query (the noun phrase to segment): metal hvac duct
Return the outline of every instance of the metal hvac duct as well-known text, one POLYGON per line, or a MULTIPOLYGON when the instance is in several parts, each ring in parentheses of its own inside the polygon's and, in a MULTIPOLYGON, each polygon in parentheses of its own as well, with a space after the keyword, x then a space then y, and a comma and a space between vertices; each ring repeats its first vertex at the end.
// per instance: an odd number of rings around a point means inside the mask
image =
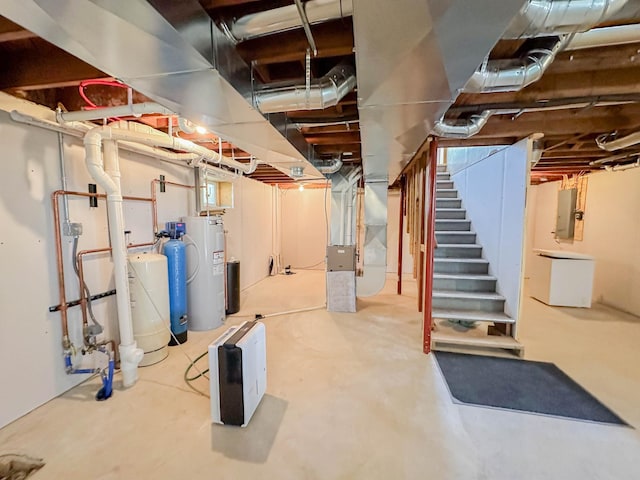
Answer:
POLYGON ((503 38, 510 38, 533 37, 575 33, 587 31, 622 9, 628 0, 529 0, 508 27, 503 38))
POLYGON ((636 145, 640 143, 640 131, 639 131, 620 138, 615 139, 615 134, 608 134, 602 135, 596 138, 596 143, 599 148, 608 151, 615 151, 636 145))
POLYGON ((255 99, 256 107, 263 113, 271 113, 298 110, 318 110, 334 106, 347 94, 355 88, 357 82, 354 67, 343 61, 332 69, 322 78, 312 80, 308 88, 305 83, 286 86, 267 88, 255 92, 255 99))
POLYGON ((556 55, 565 48, 571 36, 563 36, 543 42, 549 46, 543 46, 531 49, 523 57, 516 59, 501 59, 489 60, 482 64, 474 73, 463 89, 464 92, 471 93, 506 92, 517 91, 539 80, 555 59, 556 55))
POLYGON ((452 123, 442 118, 436 123, 431 133, 441 137, 449 138, 466 139, 478 133, 484 126, 490 117, 495 114, 500 115, 516 114, 518 115, 527 112, 545 111, 591 107, 617 105, 630 103, 634 100, 624 100, 602 101, 590 97, 584 98, 576 99, 562 100, 567 103, 547 102, 540 106, 516 106, 512 104, 508 107, 497 107, 490 109, 471 115, 462 123, 454 120, 452 123))
POLYGON ((343 162, 340 155, 339 155, 333 159, 331 163, 327 165, 319 163, 314 163, 314 165, 318 171, 325 175, 333 174, 339 171, 343 167, 343 162))
POLYGON ((464 124, 457 124, 449 123, 443 118, 437 121, 434 125, 432 133, 440 137, 450 138, 465 139, 469 138, 477 134, 485 125, 493 113, 490 109, 477 114, 471 115, 464 124))
MULTIPOLYGON (((247 15, 229 22, 221 22, 220 27, 233 42, 239 42, 253 38, 302 27, 303 23, 296 5, 291 5, 247 15)), ((314 24, 351 16, 353 11, 352 0, 310 0, 304 4, 304 11, 310 24, 314 24)))

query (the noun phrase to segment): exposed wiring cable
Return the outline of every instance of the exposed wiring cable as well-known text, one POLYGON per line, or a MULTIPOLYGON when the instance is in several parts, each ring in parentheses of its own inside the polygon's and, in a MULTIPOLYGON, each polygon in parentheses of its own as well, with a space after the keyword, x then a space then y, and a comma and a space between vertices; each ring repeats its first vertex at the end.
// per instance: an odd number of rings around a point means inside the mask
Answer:
MULTIPOLYGON (((209 379, 209 378, 206 374, 210 371, 207 369, 201 371, 197 368, 196 363, 209 354, 207 350, 193 360, 190 363, 184 373, 183 378, 186 384, 193 390, 203 396, 210 397, 209 395, 199 390, 190 383, 202 377, 209 379), (189 378, 189 373, 193 367, 199 374, 189 378)), ((317 310, 325 308, 326 304, 323 305, 298 309, 262 315, 263 314, 257 314, 253 317, 244 316, 232 317, 235 318, 251 318, 260 319, 271 318, 276 316, 280 316, 317 310)))
POLYGON ((195 359, 187 368, 184 373, 184 380, 188 383, 202 377, 209 378, 205 375, 209 372, 208 368, 199 373, 195 376, 191 377, 187 376, 192 367, 193 368, 198 361, 207 356, 208 352, 204 352, 195 359))
POLYGON ((293 266, 293 265, 290 267, 298 270, 312 269, 312 268, 324 263, 325 263, 326 259, 327 258, 323 258, 322 260, 314 264, 305 266, 293 266))

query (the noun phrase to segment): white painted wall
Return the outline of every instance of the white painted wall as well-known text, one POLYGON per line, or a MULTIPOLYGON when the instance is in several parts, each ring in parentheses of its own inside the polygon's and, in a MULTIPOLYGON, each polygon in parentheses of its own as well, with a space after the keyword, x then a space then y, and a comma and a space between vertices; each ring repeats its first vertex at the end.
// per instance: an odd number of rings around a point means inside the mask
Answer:
MULTIPOLYGON (((400 209, 400 190, 390 190, 388 194, 387 215, 388 220, 387 231, 387 273, 397 273, 398 245, 398 233, 400 209)), ((410 252, 410 238, 406 228, 406 217, 403 228, 403 262, 402 267, 404 275, 413 275, 413 258, 410 252)))
POLYGON ((525 220, 525 203, 528 178, 528 154, 527 141, 525 140, 510 147, 498 149, 487 157, 486 148, 476 149, 472 147, 463 152, 459 149, 455 152, 448 152, 447 161, 467 166, 451 176, 462 199, 473 228, 477 234, 477 240, 483 247, 483 255, 490 263, 490 273, 498 278, 497 289, 506 299, 504 312, 517 320, 519 309, 521 285, 522 281, 525 220))
POLYGON ((547 183, 532 187, 535 193, 533 207, 531 214, 534 233, 530 249, 534 248, 573 251, 594 256, 596 260, 596 269, 593 296, 594 300, 633 314, 640 316, 640 254, 638 249, 640 244, 640 168, 619 172, 602 172, 589 175, 585 212, 584 235, 583 241, 567 242, 556 242, 553 234, 556 219, 559 182, 547 183))
MULTIPOLYGON (((4 228, 0 243, 0 263, 2 271, 0 295, 0 383, 2 390, 0 405, 0 428, 84 380, 86 375, 65 375, 61 343, 60 313, 48 313, 48 307, 59 303, 50 194, 60 188, 57 133, 14 123, 5 112, 0 111, 0 146, 4 156, 0 164, 0 223, 4 228)), ((271 231, 272 187, 247 179, 237 179, 236 184, 236 208, 225 215, 225 227, 228 231, 230 253, 241 261, 243 288, 267 276, 268 258, 271 252, 271 231)), ((169 181, 193 185, 193 170, 121 151, 122 190, 124 195, 151 197, 151 180, 161 174, 169 181)), ((84 231, 79 241, 79 249, 109 247, 105 202, 100 199, 98 208, 89 208, 87 198, 70 199, 70 220, 83 223, 84 231)), ((193 195, 190 190, 167 186, 167 193, 158 193, 158 219, 160 224, 194 213, 193 195)), ((64 142, 69 190, 87 191, 87 184, 92 182, 84 164, 84 150, 80 140, 65 136, 64 142)), ((131 243, 151 242, 153 237, 150 203, 126 202, 124 206, 125 227, 132 232, 131 243)), ((86 280, 93 294, 114 288, 111 263, 108 254, 86 259, 86 280)), ((94 302, 95 315, 106 324, 105 338, 114 338, 118 330, 114 296, 94 302)), ((63 243, 67 297, 70 301, 79 297, 79 291, 71 262, 71 240, 65 238, 63 243)), ((80 308, 69 309, 70 334, 73 342, 80 346, 82 341, 80 308)))
POLYGON ((240 260, 240 277, 241 291, 263 279, 269 274, 269 259, 273 252, 272 240, 274 207, 272 186, 244 177, 234 179, 234 209, 228 210, 224 217, 225 230, 227 234, 227 258, 240 260))
POLYGON ((327 218, 331 219, 331 199, 330 190, 309 188, 302 191, 295 189, 281 189, 281 195, 282 219, 281 223, 282 255, 283 266, 290 265, 294 268, 308 268, 325 269, 324 261, 326 256, 327 234, 327 222, 325 218, 325 205, 327 218))
MULTIPOLYGON (((0 384, 4 385, 0 413, 0 427, 81 382, 86 376, 67 376, 64 371, 61 343, 60 313, 48 313, 48 306, 59 304, 50 194, 60 188, 57 133, 13 123, 5 112, 0 112, 0 145, 7 161, 0 162, 0 221, 5 230, 0 245, 0 262, 3 274, 0 294, 0 384)), ((163 173, 168 181, 192 184, 192 170, 159 162, 124 151, 121 155, 122 185, 123 195, 151 197, 150 181, 163 173)), ((109 247, 105 202, 100 199, 98 208, 90 208, 86 198, 73 198, 69 201, 71 221, 83 223, 83 233, 79 241, 79 249, 109 247)), ((126 202, 124 206, 125 228, 132 231, 131 243, 151 242, 153 238, 150 203, 126 202)), ((92 182, 84 165, 84 150, 79 140, 65 137, 65 152, 69 190, 87 191, 87 184, 92 182)), ((186 215, 193 206, 189 201, 189 191, 167 187, 167 193, 158 195, 158 219, 162 222, 186 215)), ((111 263, 107 254, 96 257, 87 257, 85 270, 87 282, 93 294, 114 288, 111 263)), ((96 317, 105 324, 105 338, 112 338, 118 333, 114 296, 94 302, 96 317)), ((72 241, 64 237, 65 275, 68 300, 78 299, 79 292, 71 261, 72 241)), ((70 333, 73 343, 82 344, 81 319, 79 306, 69 310, 70 333)))

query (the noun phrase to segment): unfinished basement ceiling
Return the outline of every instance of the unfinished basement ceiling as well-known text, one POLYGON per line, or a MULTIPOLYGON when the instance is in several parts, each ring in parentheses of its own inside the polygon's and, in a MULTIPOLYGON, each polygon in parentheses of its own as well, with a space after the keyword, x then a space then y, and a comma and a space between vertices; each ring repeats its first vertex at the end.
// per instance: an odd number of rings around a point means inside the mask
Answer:
MULTIPOLYGON (((345 165, 364 163, 365 175, 392 182, 413 156, 443 113, 447 122, 460 123, 487 110, 497 111, 477 134, 467 139, 441 138, 440 146, 500 145, 513 143, 533 133, 544 133, 542 158, 534 169, 534 178, 548 178, 600 168, 588 163, 613 155, 595 145, 595 138, 616 131, 619 137, 640 129, 640 65, 640 39, 621 45, 560 51, 540 80, 517 92, 459 93, 488 52, 490 59, 514 59, 530 49, 538 39, 499 39, 524 0, 500 1, 367 0, 337 1, 340 14, 309 26, 318 53, 306 56, 311 44, 303 28, 290 28, 232 42, 224 31, 256 14, 296 5, 292 0, 213 0, 109 2, 95 0, 72 12, 62 7, 68 2, 4 1, 0 13, 23 25, 0 18, 0 89, 54 108, 59 102, 72 111, 86 106, 77 89, 82 80, 120 78, 135 89, 134 101, 154 100, 206 124, 223 137, 220 145, 217 136, 199 139, 203 144, 246 162, 252 154, 264 162, 252 176, 267 183, 290 183, 289 167, 301 163, 310 177, 320 176, 306 160, 327 167, 339 157, 345 165), (328 108, 262 114, 245 100, 263 89, 305 84, 321 78, 342 62, 356 68, 357 86, 328 108), (89 12, 98 15, 98 20, 123 34, 138 36, 113 42, 111 29, 78 25, 89 12), (94 32, 83 46, 72 40, 89 31, 94 32), (160 59, 171 59, 170 69, 161 73, 160 59), (164 49, 155 61, 151 57, 152 45, 164 49), (224 103, 213 93, 227 92, 224 103), (551 105, 575 107, 542 110, 551 105), (137 66, 131 58, 143 58, 137 66), (46 40, 24 28, 39 32, 46 40), (202 35, 214 29, 213 37, 202 35), (347 14, 352 2, 354 15, 347 14), (213 83, 221 90, 210 90, 213 83)), ((126 90, 93 84, 85 90, 93 102, 103 106, 127 103, 126 90)), ((597 27, 636 24, 640 22, 640 0, 629 0, 622 9, 597 27)), ((169 129, 167 117, 144 120, 160 129, 169 129)), ((614 154, 637 152, 632 146, 614 154)))

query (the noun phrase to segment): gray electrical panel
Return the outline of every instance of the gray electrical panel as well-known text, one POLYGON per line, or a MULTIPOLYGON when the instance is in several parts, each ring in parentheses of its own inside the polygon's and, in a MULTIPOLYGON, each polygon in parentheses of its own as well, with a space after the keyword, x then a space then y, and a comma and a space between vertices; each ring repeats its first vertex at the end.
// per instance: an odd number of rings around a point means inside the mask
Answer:
POLYGON ((557 218, 555 236, 559 239, 573 239, 574 235, 576 206, 577 202, 577 188, 569 189, 560 190, 558 194, 558 203, 557 218))
POLYGON ((353 245, 332 245, 327 247, 327 271, 331 272, 338 271, 356 271, 355 246, 353 245))

